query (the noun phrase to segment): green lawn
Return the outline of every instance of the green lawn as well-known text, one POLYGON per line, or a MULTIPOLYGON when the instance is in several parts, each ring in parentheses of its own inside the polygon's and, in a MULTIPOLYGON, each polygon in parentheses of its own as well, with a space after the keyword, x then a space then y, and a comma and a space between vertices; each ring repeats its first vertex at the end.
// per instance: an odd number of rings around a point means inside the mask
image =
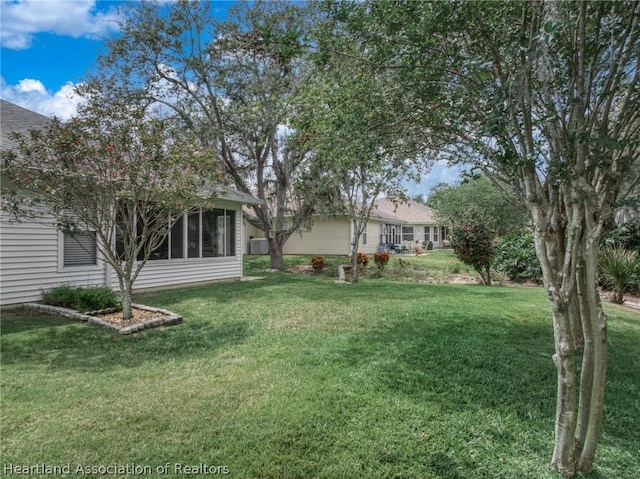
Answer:
MULTIPOLYGON (((428 280, 438 282, 447 282, 451 280, 452 275, 461 274, 477 276, 472 267, 464 264, 457 259, 452 250, 431 250, 419 256, 413 255, 402 255, 392 254, 383 272, 378 272, 372 254, 368 255, 369 263, 364 277, 371 277, 388 279, 411 280, 428 280)), ((246 256, 245 261, 245 275, 263 275, 264 271, 270 267, 269 256, 246 256)), ((337 278, 339 265, 349 263, 347 256, 326 256, 327 267, 322 275, 337 278)), ((291 255, 285 255, 284 260, 286 270, 299 265, 310 265, 313 256, 291 255)))
MULTIPOLYGON (((187 318, 184 324, 125 337, 84 323, 21 312, 2 312, 1 436, 3 465, 69 465, 73 477, 144 477, 124 474, 73 474, 77 467, 137 465, 155 470, 168 464, 171 478, 179 465, 210 467, 187 477, 213 477, 214 466, 227 466, 230 478, 556 478, 547 467, 552 452, 555 393, 552 331, 548 304, 543 289, 447 285, 365 279, 358 285, 337 285, 332 277, 278 273, 259 281, 230 283, 137 296, 136 301, 177 311, 187 318)), ((640 470, 640 314, 607 304, 610 321, 609 375, 604 430, 592 478, 636 479, 640 470)), ((3 474, 7 477, 37 477, 33 475, 3 474)))

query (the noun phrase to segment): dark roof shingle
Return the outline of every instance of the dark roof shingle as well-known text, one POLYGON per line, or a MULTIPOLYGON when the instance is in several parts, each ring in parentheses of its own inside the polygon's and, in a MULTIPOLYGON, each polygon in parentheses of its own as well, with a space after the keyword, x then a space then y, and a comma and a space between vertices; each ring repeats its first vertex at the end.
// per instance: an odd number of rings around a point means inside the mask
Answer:
POLYGON ((44 128, 52 119, 45 116, 6 101, 0 99, 0 130, 1 134, 0 141, 0 148, 3 150, 9 150, 17 147, 17 143, 12 137, 11 133, 17 132, 24 134, 28 134, 30 130, 44 128))

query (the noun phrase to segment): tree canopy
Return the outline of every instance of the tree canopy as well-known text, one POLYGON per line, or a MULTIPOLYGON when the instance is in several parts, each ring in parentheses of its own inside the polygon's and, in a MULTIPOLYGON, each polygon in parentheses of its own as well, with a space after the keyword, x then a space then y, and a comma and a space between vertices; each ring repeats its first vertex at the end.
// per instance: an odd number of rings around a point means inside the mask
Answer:
POLYGON ((190 209, 213 204, 221 177, 214 156, 191 137, 176 122, 150 117, 146 109, 133 109, 130 105, 116 104, 107 109, 89 104, 80 115, 64 123, 55 119, 43 130, 34 130, 28 135, 17 135, 18 150, 3 151, 2 175, 10 183, 2 190, 3 208, 18 221, 26 219, 52 225, 65 233, 94 235, 95 248, 118 275, 124 320, 131 317, 131 295, 134 282, 153 251, 163 243, 174 221, 190 209))
POLYGON ((606 373, 606 321, 597 288, 597 257, 601 239, 612 224, 614 210, 638 181, 640 144, 639 100, 640 90, 640 4, 634 1, 606 2, 513 1, 509 2, 334 2, 336 14, 355 38, 366 40, 367 48, 362 53, 362 65, 401 72, 396 78, 417 112, 441 111, 441 123, 431 125, 431 133, 439 138, 445 158, 472 164, 486 174, 509 183, 523 201, 532 219, 537 253, 553 311, 558 385, 555 447, 551 466, 566 477, 591 470, 600 430, 606 373), (584 335, 585 349, 578 378, 574 343, 584 335))
POLYGON ((253 206, 253 214, 246 215, 246 220, 263 231, 268 239, 272 268, 283 269, 282 248, 288 237, 308 225, 313 211, 313 203, 305 193, 309 187, 301 184, 301 175, 305 170, 309 153, 291 138, 292 105, 306 71, 299 44, 310 20, 308 7, 301 4, 268 2, 242 2, 231 8, 229 18, 219 21, 215 19, 209 2, 183 0, 169 5, 148 1, 132 4, 121 24, 119 34, 107 41, 108 51, 100 57, 97 71, 87 82, 84 93, 89 95, 95 87, 102 92, 108 91, 107 101, 126 101, 151 103, 169 115, 177 116, 199 138, 203 146, 214 151, 227 181, 240 191, 257 196, 264 203, 253 206))

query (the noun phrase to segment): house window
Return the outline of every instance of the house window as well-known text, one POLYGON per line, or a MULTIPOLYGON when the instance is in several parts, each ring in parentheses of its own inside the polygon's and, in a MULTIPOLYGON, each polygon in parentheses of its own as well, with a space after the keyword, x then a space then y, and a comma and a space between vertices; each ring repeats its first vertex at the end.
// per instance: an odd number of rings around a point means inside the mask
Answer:
POLYGON ((387 224, 386 227, 387 234, 386 235, 386 239, 388 244, 397 244, 401 243, 402 239, 402 231, 401 227, 391 224, 387 224))
POLYGON ((368 238, 367 233, 367 228, 365 225, 365 227, 362 234, 362 245, 367 245, 368 238))
POLYGON ((414 237, 414 231, 413 226, 403 226, 402 229, 402 240, 405 241, 413 241, 414 237))
POLYGON ((63 242, 63 266, 67 267, 86 266, 90 265, 95 266, 97 263, 97 256, 96 237, 95 232, 85 232, 75 233, 65 232, 63 242))
POLYGON ((184 257, 184 247, 185 243, 184 238, 184 217, 179 217, 174 223, 172 227, 171 232, 168 238, 170 246, 169 246, 171 257, 175 259, 179 259, 184 257))
POLYGON ((424 229, 424 240, 428 242, 431 238, 431 227, 429 226, 425 226, 424 229))
POLYGON ((187 220, 187 232, 188 258, 196 258, 200 257, 200 212, 196 212, 188 215, 187 220))
POLYGON ((438 228, 439 227, 435 226, 433 228, 433 241, 434 243, 438 243, 438 228))

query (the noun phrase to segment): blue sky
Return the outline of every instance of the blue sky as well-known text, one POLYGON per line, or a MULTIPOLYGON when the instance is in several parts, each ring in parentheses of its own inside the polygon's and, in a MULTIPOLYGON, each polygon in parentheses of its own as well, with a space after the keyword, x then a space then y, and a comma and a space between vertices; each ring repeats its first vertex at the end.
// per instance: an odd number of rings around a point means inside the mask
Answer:
MULTIPOLYGON (((124 1, 84 0, 0 0, 0 98, 48 116, 55 115, 63 119, 70 118, 75 112, 80 99, 72 92, 74 88, 93 67, 99 53, 104 47, 104 39, 117 33, 117 23, 124 1)), ((442 162, 436 164, 430 173, 418 184, 407 185, 410 194, 424 193, 439 182, 452 183, 458 178, 457 170, 449 168, 442 162)), ((218 9, 223 10, 232 3, 219 1, 218 9)))

